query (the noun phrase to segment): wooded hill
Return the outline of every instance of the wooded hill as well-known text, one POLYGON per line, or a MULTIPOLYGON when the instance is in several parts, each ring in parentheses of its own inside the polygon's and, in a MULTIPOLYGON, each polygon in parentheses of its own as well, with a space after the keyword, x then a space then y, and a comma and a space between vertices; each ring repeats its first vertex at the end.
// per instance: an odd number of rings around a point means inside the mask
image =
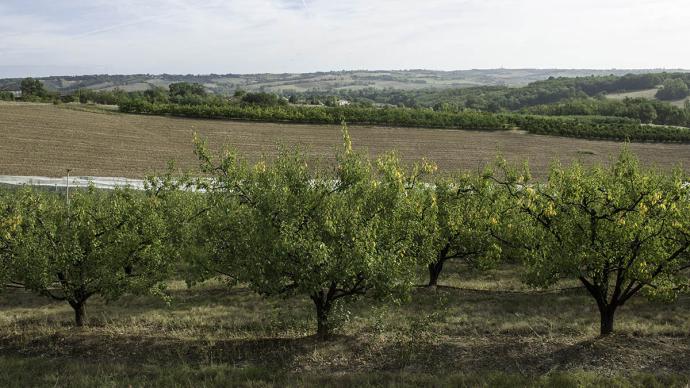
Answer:
MULTIPOLYGON (((301 92, 332 92, 344 90, 356 90, 368 88, 379 89, 399 89, 403 90, 463 88, 477 86, 522 86, 551 77, 578 77, 634 74, 663 72, 658 69, 636 70, 541 69, 487 69, 481 70, 440 71, 420 70, 365 71, 363 70, 320 72, 297 74, 293 73, 275 74, 210 74, 206 75, 154 74, 110 75, 106 74, 39 77, 47 89, 65 94, 79 89, 110 90, 117 88, 127 91, 142 91, 159 87, 167 87, 170 83, 185 82, 202 84, 213 93, 230 94, 239 89, 251 91, 263 91, 283 94, 301 92)), ((0 90, 19 90, 21 78, 0 79, 0 90)))

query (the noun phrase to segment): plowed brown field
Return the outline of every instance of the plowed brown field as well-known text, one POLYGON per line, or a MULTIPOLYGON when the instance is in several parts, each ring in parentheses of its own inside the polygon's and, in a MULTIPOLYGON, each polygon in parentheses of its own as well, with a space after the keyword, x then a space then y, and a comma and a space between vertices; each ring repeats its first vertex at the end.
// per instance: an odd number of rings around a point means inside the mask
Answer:
MULTIPOLYGON (((274 154, 278 143, 304 145, 310 155, 326 160, 332 158, 333 150, 341 144, 340 126, 261 123, 189 119, 89 112, 42 104, 7 104, 0 104, 0 175, 26 175, 63 176, 69 167, 74 175, 139 177, 165 168, 167 162, 174 159, 180 167, 193 168, 196 164, 192 148, 193 133, 197 132, 217 148, 222 144, 234 146, 252 160, 263 154, 274 154)), ((563 162, 580 159, 587 163, 606 162, 620 150, 622 143, 535 135, 504 131, 493 132, 407 128, 388 128, 352 126, 350 130, 355 147, 377 154, 392 149, 397 149, 406 161, 426 157, 436 162, 442 170, 459 169, 476 169, 493 160, 499 152, 514 162, 528 161, 535 176, 544 176, 551 160, 558 158, 563 162)), ((690 167, 690 144, 635 143, 630 146, 643 162, 668 169, 679 164, 690 167)))

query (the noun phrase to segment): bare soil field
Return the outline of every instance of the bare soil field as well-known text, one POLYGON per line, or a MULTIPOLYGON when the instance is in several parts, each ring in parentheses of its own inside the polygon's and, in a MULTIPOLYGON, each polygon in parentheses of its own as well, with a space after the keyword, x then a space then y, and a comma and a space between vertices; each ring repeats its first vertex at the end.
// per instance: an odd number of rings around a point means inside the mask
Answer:
MULTIPOLYGON (((74 109, 44 104, 6 104, 0 104, 0 175, 23 175, 64 176, 67 168, 72 169, 72 175, 95 176, 118 176, 137 178, 164 169, 168 161, 175 160, 178 166, 193 169, 196 165, 192 144, 194 132, 206 138, 215 149, 223 145, 234 147, 250 159, 256 159, 263 154, 270 156, 276 153, 278 144, 301 145, 316 159, 327 161, 333 157, 333 151, 342 143, 340 126, 307 125, 188 119, 134 115, 74 109)), ((470 131, 415 128, 390 128, 351 126, 350 131, 355 147, 368 150, 372 156, 395 148, 407 162, 425 157, 436 162, 442 171, 479 168, 493 161, 498 153, 515 162, 528 161, 535 176, 543 177, 551 161, 557 159, 565 163, 578 158, 588 164, 610 161, 624 145, 620 142, 587 140, 527 134, 509 131, 470 131)), ((677 165, 690 166, 690 146, 686 144, 646 143, 632 143, 631 148, 645 163, 667 169, 677 165)))

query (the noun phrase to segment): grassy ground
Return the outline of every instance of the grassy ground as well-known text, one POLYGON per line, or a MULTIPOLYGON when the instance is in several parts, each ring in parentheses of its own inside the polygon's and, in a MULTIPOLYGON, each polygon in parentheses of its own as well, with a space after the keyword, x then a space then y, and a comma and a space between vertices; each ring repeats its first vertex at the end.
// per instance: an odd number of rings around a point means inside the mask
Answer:
POLYGON ((584 293, 563 283, 563 291, 538 292, 522 287, 513 268, 460 276, 451 267, 443 279, 445 286, 434 289, 419 288, 408 303, 393 305, 362 300, 344 307, 340 313, 344 323, 334 340, 322 343, 311 337, 315 329, 311 304, 306 299, 263 299, 243 287, 229 289, 217 282, 188 289, 180 282, 171 282, 171 302, 167 304, 155 298, 130 296, 110 304, 94 299, 89 306, 89 327, 80 330, 72 327, 70 308, 18 290, 0 295, 0 386, 288 386, 539 386, 686 386, 690 377, 690 297, 669 305, 633 300, 619 311, 616 336, 598 339, 596 306, 584 293))
MULTIPOLYGON (((342 143, 340 126, 332 126, 237 122, 128 115, 117 113, 106 107, 41 104, 6 104, 0 104, 0 175, 27 175, 64 176, 68 167, 74 176, 121 176, 135 178, 164 169, 168 161, 176 160, 180 166, 191 168, 198 166, 192 151, 192 138, 195 131, 207 138, 212 146, 232 145, 254 160, 262 154, 274 155, 277 143, 303 145, 314 158, 332 161, 334 149, 342 143)), ((426 157, 438 163, 441 170, 476 169, 493 161, 498 153, 517 163, 527 160, 536 176, 543 176, 552 160, 557 159, 566 162, 577 159, 586 163, 605 162, 620 151, 622 143, 525 134, 515 131, 475 131, 364 127, 355 126, 350 128, 355 147, 377 154, 396 148, 405 160, 416 160, 426 157)), ((670 168, 680 163, 690 167, 690 147, 682 144, 635 143, 630 146, 644 162, 670 168)))
MULTIPOLYGON (((636 98, 640 98, 655 99, 655 96, 659 89, 657 88, 631 92, 621 93, 616 93, 608 94, 607 97, 614 99, 636 98)), ((678 107, 683 108, 686 100, 690 100, 690 96, 689 98, 671 101, 668 102, 678 107)))
POLYGON ((636 98, 640 98, 655 99, 655 96, 659 89, 657 88, 649 89, 638 91, 619 93, 613 93, 607 94, 607 97, 614 99, 636 98))

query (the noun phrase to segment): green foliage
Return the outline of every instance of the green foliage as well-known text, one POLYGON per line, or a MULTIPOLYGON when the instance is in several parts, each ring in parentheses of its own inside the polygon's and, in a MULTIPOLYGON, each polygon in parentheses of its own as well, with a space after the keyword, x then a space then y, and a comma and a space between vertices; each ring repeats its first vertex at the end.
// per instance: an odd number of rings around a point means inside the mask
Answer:
POLYGON ((485 269, 492 267, 500 258, 502 252, 499 239, 495 236, 501 234, 502 225, 507 223, 504 214, 510 205, 503 191, 494 186, 486 175, 466 173, 455 179, 442 179, 435 182, 434 191, 438 209, 437 222, 432 238, 435 255, 429 265, 430 286, 436 285, 440 273, 445 262, 449 260, 460 260, 474 268, 485 269))
POLYGON ((74 310, 77 325, 83 324, 85 302, 93 295, 99 295, 108 300, 116 299, 126 292, 140 293, 147 292, 160 293, 161 282, 168 278, 170 265, 175 262, 176 253, 168 242, 169 233, 165 218, 161 216, 162 201, 157 197, 125 189, 102 191, 90 189, 73 191, 69 207, 62 196, 51 193, 28 189, 22 190, 16 199, 22 204, 17 215, 21 222, 12 251, 13 255, 11 277, 13 282, 43 295, 68 302, 74 310))
MULTIPOLYGON (((599 96, 604 94, 631 91, 652 89, 669 78, 681 78, 690 83, 690 75, 683 73, 655 73, 651 74, 631 74, 620 76, 599 76, 550 78, 546 80, 531 83, 524 87, 492 86, 485 86, 461 88, 436 88, 409 90, 383 89, 370 87, 353 90, 339 90, 335 92, 338 97, 358 102, 365 101, 398 106, 417 107, 437 107, 444 104, 453 110, 474 109, 493 112, 509 110, 515 111, 533 106, 556 103, 566 100, 599 96)), ((305 99, 327 97, 327 93, 310 91, 302 94, 305 99)))
POLYGON ((589 99, 575 99, 553 104, 534 106, 523 110, 527 113, 545 115, 568 116, 572 115, 593 116, 606 116, 625 117, 638 120, 644 123, 651 123, 663 125, 669 125, 686 126, 690 125, 690 116, 682 109, 665 102, 640 98, 626 98, 622 100, 587 98, 589 99))
POLYGON ((143 95, 146 100, 151 103, 168 103, 169 99, 168 92, 163 88, 159 87, 155 87, 152 89, 150 89, 143 92, 143 95))
POLYGON ((169 97, 171 102, 182 104, 199 104, 203 103, 207 94, 203 85, 195 83, 191 84, 186 82, 180 82, 178 83, 173 83, 169 85, 169 97))
POLYGON ((241 101, 246 104, 252 105, 267 106, 277 106, 286 105, 287 101, 275 94, 269 93, 260 92, 256 93, 246 93, 242 96, 241 101))
POLYGON ((690 141, 690 129, 683 127, 652 125, 641 124, 636 120, 618 117, 582 116, 548 116, 526 115, 510 115, 511 120, 517 127, 535 134, 553 135, 582 138, 620 140, 685 142, 690 141))
POLYGON ((206 92, 203 85, 196 83, 178 82, 180 83, 171 83, 169 86, 169 93, 171 97, 186 97, 194 95, 199 96, 205 96, 206 92))
POLYGON ((117 105, 125 102, 130 98, 130 94, 120 89, 116 88, 115 89, 106 91, 97 91, 86 89, 81 89, 74 92, 72 99, 78 100, 81 104, 92 103, 108 105, 117 105))
MULTIPOLYGON (((56 92, 52 92, 48 91, 40 80, 29 77, 24 79, 20 82, 21 98, 22 101, 37 102, 52 102, 59 99, 59 94, 56 92)), ((8 94, 1 99, 10 99, 8 94)), ((15 99, 13 95, 11 99, 15 99)))
POLYGON ((690 142, 690 129, 674 127, 690 127, 690 113, 665 102, 638 98, 619 101, 603 98, 606 93, 653 88, 661 82, 685 84, 690 82, 690 76, 683 73, 659 73, 618 76, 568 78, 553 78, 518 88, 492 86, 452 89, 409 90, 375 89, 344 90, 335 94, 285 92, 290 99, 272 93, 258 92, 249 93, 236 88, 234 99, 230 100, 214 94, 207 94, 202 84, 179 82, 170 85, 170 91, 160 88, 155 88, 144 92, 100 91, 78 91, 74 94, 82 101, 119 105, 122 112, 184 116, 189 117, 336 124, 344 120, 353 124, 491 130, 518 128, 532 133, 587 138, 625 140, 690 142), (337 101, 344 98, 352 102, 348 107, 337 106, 337 101), (317 107, 296 106, 297 101, 304 101, 317 107), (374 108, 374 101, 386 106, 374 108), (508 113, 519 111, 526 114, 508 113))
POLYGON ((197 142, 197 151, 204 171, 215 178, 208 185, 210 208, 200 228, 200 237, 208 253, 195 263, 202 273, 226 275, 249 286, 263 295, 305 295, 311 298, 316 307, 319 336, 327 336, 332 332, 331 311, 336 303, 368 294, 380 297, 404 297, 413 285, 417 265, 426 255, 428 240, 425 236, 434 205, 430 193, 416 182, 420 175, 430 170, 430 166, 422 165, 409 172, 404 169, 396 155, 389 154, 377 160, 375 165, 364 156, 352 150, 349 137, 345 131, 345 148, 339 153, 334 171, 320 171, 309 165, 301 153, 284 151, 272 164, 263 160, 252 166, 229 151, 217 163, 212 160, 203 143, 197 142))
POLYGON ((165 114, 188 117, 238 119, 266 121, 283 121, 311 123, 338 124, 344 120, 350 123, 382 125, 393 125, 419 127, 431 127, 477 129, 501 129, 511 124, 504 117, 480 112, 436 112, 426 109, 386 108, 371 108, 351 106, 335 107, 314 107, 286 105, 225 104, 220 106, 198 105, 153 104, 142 101, 132 101, 121 105, 119 110, 126 113, 165 114))
POLYGON ((13 191, 2 188, 0 188, 0 292, 10 277, 10 272, 12 268, 12 264, 14 257, 15 247, 17 243, 17 235, 21 228, 22 220, 17 209, 17 205, 13 191))
MULTIPOLYGON (((176 253, 170 258, 174 260, 170 265, 175 267, 177 274, 182 278, 187 278, 192 284, 195 277, 193 268, 187 265, 198 257, 207 253, 196 238, 199 232, 199 218, 207 212, 209 204, 207 200, 208 196, 204 193, 199 191, 194 179, 185 174, 175 173, 174 165, 170 164, 166 173, 159 176, 149 176, 146 181, 146 190, 149 196, 157 197, 159 206, 157 210, 160 217, 165 221, 167 237, 165 241, 169 249, 176 253), (177 258, 185 258, 185 260, 177 260, 177 258)), ((218 219, 218 226, 224 220, 218 219)))
POLYGON ((690 128, 642 125, 637 119, 617 117, 588 116, 584 117, 570 116, 559 117, 518 114, 497 114, 473 111, 436 111, 429 109, 397 108, 381 108, 357 106, 327 107, 323 106, 267 105, 223 103, 218 105, 205 105, 155 104, 140 100, 131 100, 120 105, 120 112, 204 118, 253 120, 262 121, 283 121, 303 123, 337 124, 344 120, 350 123, 372 125, 440 128, 453 128, 471 130, 496 130, 517 128, 537 134, 603 139, 654 141, 690 141, 690 128))
POLYGON ((29 99, 33 97, 40 98, 46 96, 47 92, 44 87, 43 83, 39 80, 29 77, 21 80, 21 90, 23 99, 29 99))
POLYGON ((555 164, 546 183, 529 185, 526 175, 504 168, 507 179, 504 183, 523 219, 518 240, 529 251, 525 262, 529 283, 544 288, 564 278, 578 279, 597 302, 601 315, 601 334, 605 335, 613 331, 613 316, 617 308, 641 290, 650 297, 670 300, 690 285, 687 270, 690 266, 690 186, 686 185, 687 177, 679 173, 669 175, 641 169, 635 157, 625 149, 611 167, 585 168, 576 163, 567 169, 555 164))
POLYGON ((661 89, 657 92, 656 97, 661 100, 677 100, 686 98, 689 94, 690 90, 689 91, 688 84, 683 79, 679 78, 671 78, 665 80, 661 89))
POLYGON ((15 97, 13 93, 8 91, 0 91, 0 100, 5 101, 14 101, 15 99, 15 97))
POLYGON ((127 92, 118 88, 111 90, 97 90, 81 89, 77 90, 71 95, 61 97, 66 102, 69 100, 77 100, 81 103, 91 103, 111 105, 118 105, 137 104, 145 102, 154 104, 165 103, 170 103, 188 105, 206 105, 213 106, 225 104, 225 100, 220 96, 207 94, 203 86, 204 85, 183 83, 175 83, 170 85, 170 91, 159 87, 141 92, 127 92))

